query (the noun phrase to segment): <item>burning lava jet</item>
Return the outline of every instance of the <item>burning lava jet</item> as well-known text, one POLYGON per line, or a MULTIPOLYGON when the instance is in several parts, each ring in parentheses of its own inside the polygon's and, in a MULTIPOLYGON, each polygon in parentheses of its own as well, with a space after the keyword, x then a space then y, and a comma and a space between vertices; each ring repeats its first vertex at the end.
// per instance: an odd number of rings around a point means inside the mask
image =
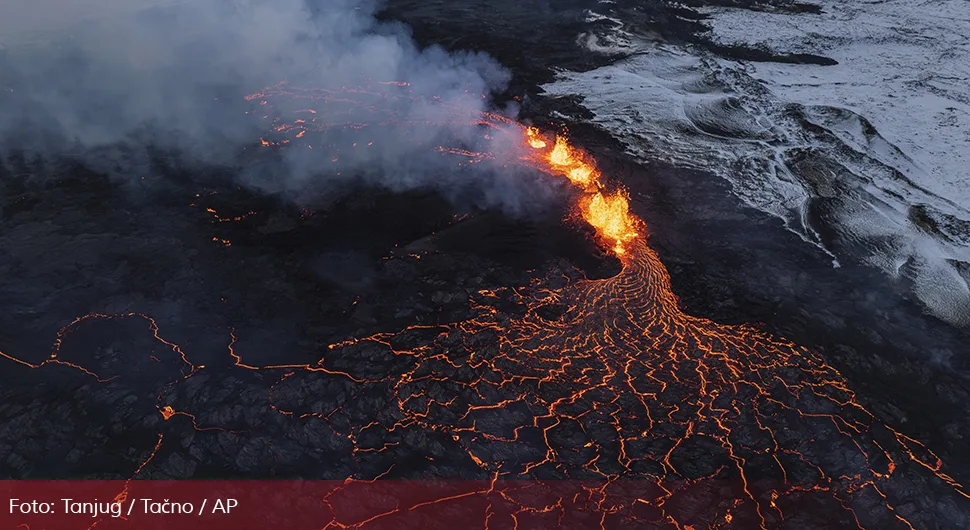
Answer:
POLYGON ((547 152, 543 150, 547 147, 546 141, 541 139, 537 129, 531 127, 526 130, 527 144, 538 152, 534 159, 539 167, 548 172, 563 174, 575 185, 583 189, 586 195, 579 203, 583 218, 596 229, 599 236, 604 240, 612 244, 613 251, 618 255, 626 254, 625 244, 637 237, 636 225, 640 223, 629 212, 629 198, 622 190, 609 195, 604 192, 599 173, 591 162, 587 162, 583 154, 570 146, 563 137, 557 136, 553 148, 547 152))
MULTIPOLYGON (((369 480, 391 473, 402 459, 420 465, 408 448, 415 436, 431 438, 487 479, 478 489, 364 513, 333 511, 321 528, 370 528, 429 509, 433 514, 473 498, 483 500, 475 528, 786 528, 853 527, 879 529, 914 528, 920 521, 921 497, 966 503, 970 496, 929 448, 882 422, 861 404, 841 374, 814 352, 751 327, 723 325, 682 312, 666 269, 646 242, 644 224, 632 214, 626 192, 610 190, 590 155, 569 144, 568 139, 526 127, 498 115, 454 116, 484 127, 486 136, 514 138, 514 160, 567 180, 578 189, 577 213, 594 228, 602 244, 620 257, 623 271, 613 277, 592 281, 558 268, 523 289, 481 290, 469 300, 474 316, 466 320, 353 338, 328 346, 313 364, 258 366, 246 363, 233 334, 228 353, 229 370, 237 381, 256 371, 267 386, 267 413, 252 425, 219 425, 233 413, 185 398, 179 388, 198 376, 214 386, 218 376, 172 342, 163 342, 177 371, 158 389, 157 411, 168 424, 188 416, 196 440, 233 427, 237 433, 296 423, 298 432, 323 423, 351 448, 354 461, 383 464, 383 472, 358 478, 369 480), (343 396, 334 407, 306 392, 307 388, 343 396)), ((365 102, 377 96, 371 90, 325 91, 279 86, 252 96, 259 103, 282 97, 301 111, 297 120, 273 119, 275 132, 262 140, 271 148, 313 148, 313 133, 340 127, 363 127, 326 113, 326 102, 365 102)), ((505 154, 445 146, 440 151, 472 162, 509 157, 505 154)), ((59 359, 56 351, 49 363, 74 365, 103 381, 123 377, 59 359)), ((153 320, 148 319, 156 340, 163 341, 153 320)), ((452 468, 429 467, 429 477, 452 468)), ((352 493, 355 480, 340 488, 352 493)), ((402 126, 389 118, 381 126, 402 126)))

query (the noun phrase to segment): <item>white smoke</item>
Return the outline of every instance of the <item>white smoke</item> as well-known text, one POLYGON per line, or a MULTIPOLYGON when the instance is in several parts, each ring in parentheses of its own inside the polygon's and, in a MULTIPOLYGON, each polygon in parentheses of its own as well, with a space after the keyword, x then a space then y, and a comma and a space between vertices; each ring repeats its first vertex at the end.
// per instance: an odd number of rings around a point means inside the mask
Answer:
MULTIPOLYGON (((509 73, 488 56, 477 53, 449 53, 438 47, 418 48, 405 25, 375 21, 376 2, 347 0, 90 0, 8 0, 0 4, 0 40, 4 75, 0 80, 0 153, 16 149, 40 152, 100 153, 87 161, 96 164, 107 146, 124 146, 129 157, 149 147, 178 151, 182 156, 211 163, 229 162, 241 146, 258 139, 267 126, 254 114, 241 113, 242 96, 281 81, 325 88, 351 87, 378 81, 406 81, 414 98, 396 99, 394 112, 410 120, 439 123, 434 128, 378 130, 382 148, 355 160, 362 168, 401 171, 402 162, 413 161, 415 149, 444 135, 461 138, 478 135, 470 124, 443 119, 441 112, 456 112, 468 116, 484 110, 489 99, 463 96, 501 91, 509 80, 509 73), (432 101, 458 102, 445 109, 432 101)), ((312 165, 304 157, 288 163, 288 185, 304 180, 312 165)), ((428 183, 421 178, 396 176, 398 182, 428 183)), ((118 161, 102 162, 99 169, 108 170, 118 161)))

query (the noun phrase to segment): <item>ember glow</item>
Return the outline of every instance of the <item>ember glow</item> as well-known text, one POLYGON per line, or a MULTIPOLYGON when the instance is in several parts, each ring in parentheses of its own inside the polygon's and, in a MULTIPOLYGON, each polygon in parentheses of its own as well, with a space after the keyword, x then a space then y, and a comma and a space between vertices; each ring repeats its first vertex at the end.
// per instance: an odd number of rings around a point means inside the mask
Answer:
MULTIPOLYGON (((592 527, 615 528, 646 524, 659 528, 778 528, 810 508, 833 514, 862 528, 913 528, 906 511, 897 511, 897 491, 911 487, 911 480, 970 499, 966 489, 948 474, 943 463, 927 446, 879 420, 859 400, 844 377, 816 353, 751 326, 730 326, 685 314, 671 289, 669 273, 646 241, 644 224, 632 214, 626 190, 611 189, 590 155, 571 145, 564 135, 548 135, 496 115, 470 117, 487 135, 506 134, 518 138, 517 161, 577 186, 577 211, 596 231, 598 238, 621 258, 622 272, 611 278, 590 281, 576 271, 556 268, 526 287, 478 290, 469 300, 473 318, 354 337, 321 348, 318 360, 307 364, 255 365, 237 345, 237 332, 229 329, 223 366, 211 371, 175 344, 161 338, 156 321, 145 315, 93 315, 80 318, 59 332, 51 359, 35 365, 3 353, 5 358, 31 368, 70 367, 99 383, 125 379, 129 371, 59 356, 64 337, 88 321, 122 318, 144 319, 161 348, 164 362, 178 367, 169 379, 155 381, 155 407, 165 426, 180 425, 202 437, 229 430, 242 434, 292 421, 307 429, 323 423, 349 445, 353 462, 388 455, 386 471, 366 481, 395 472, 397 448, 408 443, 407 433, 436 436, 494 482, 475 496, 500 496, 517 507, 508 520, 482 512, 485 527, 510 528, 529 518, 539 518, 533 527, 554 527, 565 506, 583 496, 600 514, 592 527), (241 381, 257 372, 265 393, 265 412, 253 425, 221 424, 234 414, 181 399, 180 384, 211 384, 225 370, 241 381), (541 505, 505 493, 505 478, 593 480, 597 485, 541 505), (336 408, 303 398, 298 389, 348 389, 336 408), (392 367, 379 375, 360 363, 363 353, 392 367), (365 425, 351 421, 376 401, 384 403, 365 425)), ((336 123, 322 103, 296 125, 274 117, 278 138, 264 141, 272 149, 310 146, 313 127, 368 127, 336 123)), ((321 528, 370 528, 406 508, 321 521, 321 528)), ((456 146, 440 146, 439 153, 471 163, 510 157, 456 146)), ((368 91, 324 94, 345 103, 368 91)), ((135 475, 148 465, 163 442, 164 432, 135 475)), ((275 95, 323 94, 286 89, 275 95)), ((270 88, 252 99, 270 101, 270 88)), ((430 501, 447 507, 451 498, 430 501)), ((401 126, 388 118, 383 126, 401 126)))

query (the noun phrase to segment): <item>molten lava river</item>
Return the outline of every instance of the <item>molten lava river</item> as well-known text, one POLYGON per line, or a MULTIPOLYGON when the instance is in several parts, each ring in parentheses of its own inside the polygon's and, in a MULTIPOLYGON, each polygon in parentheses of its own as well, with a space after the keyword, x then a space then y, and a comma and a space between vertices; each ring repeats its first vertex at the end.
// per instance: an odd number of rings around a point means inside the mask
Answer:
MULTIPOLYGON (((315 364, 257 366, 247 362, 233 335, 225 358, 238 379, 257 377, 265 386, 265 414, 296 427, 326 424, 357 458, 402 449, 427 432, 450 446, 484 484, 468 494, 500 499, 507 511, 483 510, 479 527, 551 528, 561 524, 570 506, 585 506, 586 520, 576 528, 817 528, 822 527, 915 528, 912 483, 932 495, 966 501, 970 496, 927 446, 878 420, 858 400, 840 373, 814 352, 750 326, 723 325, 684 313, 671 289, 669 274, 647 242, 647 227, 630 211, 627 194, 601 174, 591 156, 570 144, 565 134, 538 130, 495 115, 456 117, 478 123, 485 137, 515 139, 492 152, 452 146, 437 149, 466 164, 491 159, 532 167, 575 187, 576 215, 594 228, 599 243, 622 261, 622 271, 610 278, 594 280, 558 270, 522 289, 482 290, 470 300, 474 318, 353 338, 327 346, 315 364), (372 410, 368 424, 349 424, 347 410, 372 410), (568 493, 557 493, 557 484, 569 484, 568 493), (542 494, 521 495, 531 488, 542 494)), ((249 426, 219 420, 230 415, 209 413, 198 400, 184 400, 181 387, 207 384, 209 367, 193 361, 192 353, 165 339, 156 322, 145 315, 88 315, 63 329, 45 368, 58 364, 81 370, 104 384, 126 378, 126 372, 60 358, 59 341, 88 322, 114 319, 145 320, 172 375, 158 390, 157 412, 164 422, 189 421, 199 436, 245 436, 249 426)), ((325 118, 328 101, 365 101, 369 92, 301 89, 280 84, 248 97, 274 124, 261 143, 269 149, 313 148, 308 139, 331 128, 357 126, 325 118), (275 97, 303 109, 299 119, 270 118, 275 97)), ((385 513, 340 515, 320 524, 332 528, 366 528, 393 512, 411 509, 400 506, 385 513)), ((391 460, 383 473, 354 476, 348 483, 379 479, 405 463, 391 460)), ((160 431, 156 450, 166 444, 168 434, 160 431)), ((134 474, 150 464, 154 451, 134 474)), ((452 502, 446 497, 426 504, 452 502)))

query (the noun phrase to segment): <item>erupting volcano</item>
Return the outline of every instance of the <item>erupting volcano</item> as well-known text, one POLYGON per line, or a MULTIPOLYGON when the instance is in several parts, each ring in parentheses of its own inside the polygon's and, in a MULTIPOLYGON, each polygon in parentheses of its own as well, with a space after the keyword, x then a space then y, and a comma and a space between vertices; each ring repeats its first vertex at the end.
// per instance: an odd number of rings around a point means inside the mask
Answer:
MULTIPOLYGON (((482 484, 466 493, 362 513, 333 512, 322 528, 370 528, 416 510, 438 509, 471 497, 488 500, 474 528, 810 528, 850 525, 869 529, 912 528, 912 504, 899 506, 911 485, 966 501, 970 496, 928 447, 877 419, 860 401, 841 374, 816 353, 749 325, 723 325, 685 313, 672 289, 668 272, 648 243, 648 227, 635 215, 627 191, 600 172, 592 155, 571 144, 565 132, 547 132, 495 114, 446 116, 480 128, 483 144, 435 145, 436 151, 464 162, 525 166, 573 186, 574 215, 594 228, 597 242, 621 261, 623 270, 610 278, 589 280, 576 270, 556 265, 525 287, 480 289, 469 301, 472 316, 349 338, 323 347, 316 362, 257 365, 231 329, 228 350, 201 363, 191 349, 171 342, 152 318, 142 315, 88 315, 61 330, 50 358, 38 364, 2 355, 32 369, 71 368, 101 385, 129 385, 153 396, 159 438, 133 475, 144 473, 167 444, 195 446, 208 440, 327 431, 333 454, 344 454, 356 464, 346 487, 388 476, 480 479, 482 484), (122 362, 106 357, 75 359, 61 351, 83 325, 144 318, 157 351, 122 362), (200 392, 235 396, 241 386, 240 405, 260 411, 251 419, 234 414, 232 399, 212 408, 200 392), (430 439, 439 452, 419 448, 430 439)), ((280 85, 248 97, 273 125, 260 142, 266 149, 319 150, 335 161, 346 150, 375 148, 361 138, 369 127, 421 127, 388 115, 373 123, 345 122, 335 105, 367 106, 369 100, 409 97, 404 85, 330 91, 280 85), (352 138, 327 135, 336 129, 358 131, 352 138)), ((241 218, 218 218, 219 223, 241 222, 241 218)))

